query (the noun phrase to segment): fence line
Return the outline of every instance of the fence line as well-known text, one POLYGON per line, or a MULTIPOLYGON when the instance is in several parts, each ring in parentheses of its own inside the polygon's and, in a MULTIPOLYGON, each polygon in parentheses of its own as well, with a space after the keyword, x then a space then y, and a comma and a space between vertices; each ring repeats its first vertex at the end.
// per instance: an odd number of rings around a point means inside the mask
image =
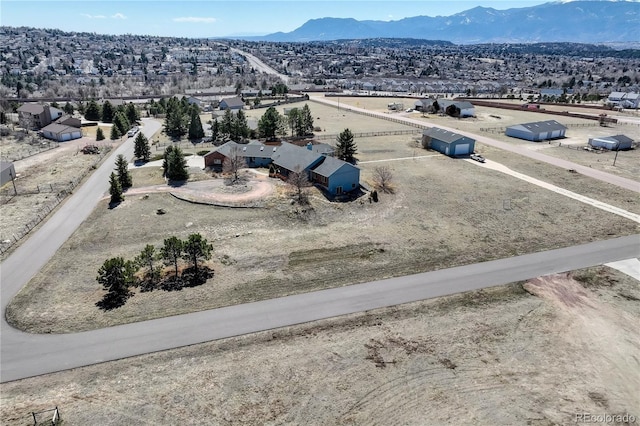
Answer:
MULTIPOLYGON (((364 137, 388 136, 395 135, 409 135, 413 134, 420 133, 420 130, 416 129, 414 130, 406 130, 384 131, 368 132, 358 133, 354 133, 353 136, 357 138, 364 137)), ((326 134, 324 135, 319 135, 314 137, 314 139, 319 140, 335 140, 340 134, 326 134)))
POLYGON ((38 154, 47 151, 60 147, 58 143, 53 144, 49 143, 46 147, 37 147, 32 145, 30 146, 36 149, 32 150, 30 149, 25 153, 21 153, 7 156, 7 161, 18 161, 38 154))
MULTIPOLYGON (((82 181, 102 160, 111 149, 108 149, 101 153, 99 157, 95 162, 85 169, 81 175, 65 184, 57 193, 55 198, 47 203, 42 205, 34 215, 18 232, 13 234, 11 238, 1 242, 0 247, 0 254, 3 254, 30 232, 46 218, 82 181)), ((24 192, 21 194, 34 194, 40 192, 39 190, 36 192, 24 192)), ((54 190, 57 186, 50 185, 51 192, 55 192, 54 190)), ((37 189, 41 189, 40 184, 37 189)), ((44 185, 41 188, 46 189, 44 185)))

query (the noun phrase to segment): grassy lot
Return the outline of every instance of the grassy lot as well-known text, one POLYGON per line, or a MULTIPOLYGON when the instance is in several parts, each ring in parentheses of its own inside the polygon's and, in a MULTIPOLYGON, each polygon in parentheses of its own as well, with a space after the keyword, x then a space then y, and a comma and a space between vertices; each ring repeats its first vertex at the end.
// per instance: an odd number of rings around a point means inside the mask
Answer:
POLYGON ((377 425, 400 424, 429 424, 532 425, 573 424, 577 413, 628 413, 640 418, 637 401, 639 363, 635 357, 640 349, 637 323, 640 316, 640 292, 635 280, 603 266, 574 273, 588 282, 583 287, 566 278, 540 287, 521 283, 420 302, 172 350, 2 384, 1 424, 9 426, 33 424, 32 412, 58 407, 65 424, 219 424, 223 425, 268 424, 377 425))
MULTIPOLYGON (((357 139, 363 181, 369 180, 376 166, 387 163, 393 170, 398 190, 394 195, 381 194, 381 202, 370 204, 364 199, 348 203, 330 203, 312 189, 312 208, 304 211, 290 204, 287 196, 276 195, 261 209, 230 209, 192 204, 178 200, 167 194, 151 194, 147 197, 129 196, 123 204, 111 211, 102 203, 51 261, 16 298, 9 307, 7 315, 13 325, 32 332, 64 332, 90 329, 170 315, 459 265, 560 247, 637 232, 634 223, 529 184, 471 164, 418 149, 413 135, 357 139), (201 233, 215 245, 211 266, 216 270, 216 276, 203 286, 170 293, 161 291, 138 293, 122 308, 105 313, 94 306, 104 293, 95 280, 96 273, 103 261, 112 256, 134 257, 148 243, 160 246, 164 238, 174 235, 184 238, 195 231, 201 233), (365 161, 414 157, 414 159, 376 163, 365 161), (164 209, 168 214, 156 216, 158 208, 164 209)), ((312 104, 312 112, 320 121, 332 123, 327 132, 336 133, 347 127, 355 131, 398 129, 398 125, 312 104), (332 116, 331 121, 324 118, 323 111, 332 116)), ((149 175, 144 179, 133 176, 138 185, 158 182, 151 170, 141 171, 149 175)), ((533 164, 531 173, 537 177, 548 171, 550 166, 533 164)))

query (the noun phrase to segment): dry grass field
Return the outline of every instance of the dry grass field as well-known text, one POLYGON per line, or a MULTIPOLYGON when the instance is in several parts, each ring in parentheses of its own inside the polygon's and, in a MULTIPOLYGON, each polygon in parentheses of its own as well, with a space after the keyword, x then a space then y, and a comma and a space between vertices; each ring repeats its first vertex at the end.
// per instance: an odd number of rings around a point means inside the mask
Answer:
MULTIPOLYGON (((637 395, 640 391, 638 365, 640 298, 637 281, 605 266, 572 273, 580 282, 562 275, 415 303, 203 344, 1 384, 0 423, 8 425, 33 424, 32 412, 58 407, 65 424, 262 424, 373 425, 402 424, 554 425, 574 423, 576 413, 632 414, 639 418, 637 395)), ((415 135, 357 138, 362 180, 369 181, 376 166, 388 165, 395 175, 395 194, 380 194, 380 203, 369 203, 365 197, 348 203, 331 203, 311 188, 311 205, 305 209, 293 204, 285 184, 274 180, 275 191, 257 208, 225 208, 188 203, 165 193, 131 193, 119 207, 109 210, 105 200, 7 309, 8 320, 31 333, 64 333, 113 325, 544 250, 639 232, 637 224, 508 176, 419 148, 415 135), (138 292, 121 308, 105 313, 94 306, 104 293, 94 278, 102 262, 111 255, 132 258, 149 242, 158 246, 171 234, 182 238, 197 231, 213 243, 215 276, 204 285, 172 292, 138 292)), ((480 144, 482 155, 524 173, 639 214, 640 203, 636 194, 480 144)), ((410 128, 309 102, 321 134, 337 134, 347 127, 355 133, 410 128)), ((133 171, 134 190, 163 183, 160 168, 140 168, 133 171)), ((194 180, 210 178, 200 172, 194 180)), ((443 118, 451 128, 454 119, 443 118)))
POLYGON ((587 283, 581 284, 561 276, 508 285, 487 290, 452 296, 173 350, 2 384, 1 423, 6 426, 33 424, 31 412, 59 407, 64 424, 139 425, 165 424, 270 425, 295 424, 333 425, 448 424, 552 426, 574 424, 577 413, 640 415, 638 400, 640 384, 637 372, 640 335, 635 324, 640 316, 640 294, 637 281, 603 266, 574 273, 587 283))
MULTIPOLYGON (((376 165, 387 165, 392 168, 397 188, 396 194, 382 194, 380 203, 370 203, 364 198, 346 203, 330 203, 314 190, 310 208, 302 209, 292 204, 281 186, 259 209, 233 209, 193 204, 178 200, 165 193, 130 196, 116 209, 110 210, 104 201, 50 262, 16 298, 7 311, 8 319, 17 327, 33 332, 65 332, 83 330, 356 283, 544 250, 637 232, 635 223, 529 184, 474 165, 420 149, 413 135, 362 138, 357 140, 363 182, 369 180, 376 165), (120 256, 131 259, 148 243, 160 246, 164 238, 173 235, 183 238, 197 231, 214 244, 214 254, 211 264, 217 274, 203 286, 170 293, 161 291, 138 293, 122 308, 105 313, 94 307, 104 292, 95 280, 97 270, 107 257, 120 256), (160 208, 166 211, 166 215, 155 215, 160 208)), ((318 122, 331 122, 325 132, 335 135, 347 126, 355 132, 405 128, 400 125, 313 103, 311 109, 318 122)), ((160 168, 136 170, 145 174, 144 185, 158 181, 160 168)), ((633 199, 623 190, 619 198, 615 196, 602 200, 627 206, 620 199, 633 199)), ((538 176, 553 167, 536 164, 531 172, 538 176)))

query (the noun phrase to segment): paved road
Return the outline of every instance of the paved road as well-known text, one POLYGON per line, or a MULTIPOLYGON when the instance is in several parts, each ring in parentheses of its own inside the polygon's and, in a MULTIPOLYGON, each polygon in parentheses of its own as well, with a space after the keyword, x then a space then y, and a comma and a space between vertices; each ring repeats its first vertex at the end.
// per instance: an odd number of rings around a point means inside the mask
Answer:
POLYGON ((343 287, 200 312, 73 334, 59 335, 34 335, 3 327, 1 355, 0 378, 2 382, 163 350, 332 317, 508 283, 547 274, 576 269, 640 256, 640 234, 566 248, 420 274, 343 287))
MULTIPOLYGON (((467 136, 477 141, 503 150, 512 152, 535 160, 548 163, 568 170, 572 169, 584 175, 636 192, 640 192, 640 182, 636 181, 584 166, 565 160, 551 156, 519 146, 500 141, 487 137, 444 126, 438 124, 438 127, 462 135, 467 136)), ((340 105, 336 102, 322 97, 312 96, 310 100, 329 105, 361 112, 378 116, 383 119, 390 118, 388 114, 368 110, 345 104, 340 105)), ((425 121, 408 118, 401 115, 393 115, 392 118, 425 126, 431 125, 431 123, 425 121)))
POLYGON ((285 75, 280 73, 253 55, 245 51, 240 50, 236 48, 231 48, 232 51, 244 56, 250 64, 256 71, 264 73, 278 76, 285 83, 289 83, 289 77, 285 75))

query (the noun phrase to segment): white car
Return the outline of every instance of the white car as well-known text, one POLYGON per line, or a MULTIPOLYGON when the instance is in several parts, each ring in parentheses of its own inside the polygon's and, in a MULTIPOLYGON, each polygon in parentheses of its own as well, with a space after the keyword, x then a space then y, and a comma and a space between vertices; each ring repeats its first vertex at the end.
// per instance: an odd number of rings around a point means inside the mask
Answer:
POLYGON ((138 131, 138 127, 135 127, 130 130, 129 129, 128 136, 129 137, 131 137, 135 135, 138 131))

